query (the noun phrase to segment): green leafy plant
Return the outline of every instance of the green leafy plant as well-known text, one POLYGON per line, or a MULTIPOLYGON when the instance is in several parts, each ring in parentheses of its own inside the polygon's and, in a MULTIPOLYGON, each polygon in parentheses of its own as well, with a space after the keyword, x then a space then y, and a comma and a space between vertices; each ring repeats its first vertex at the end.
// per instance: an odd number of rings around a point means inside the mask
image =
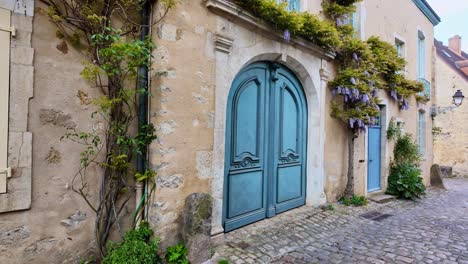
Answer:
POLYGON ((108 253, 101 263, 105 264, 157 264, 162 262, 158 254, 159 240, 155 238, 152 238, 153 231, 149 227, 148 222, 142 222, 139 227, 126 233, 122 242, 120 243, 109 243, 108 248, 108 253))
POLYGON ((368 204, 368 200, 364 196, 360 196, 354 195, 349 198, 345 197, 342 197, 339 201, 342 203, 347 206, 354 206, 358 207, 361 206, 365 206, 368 204))
POLYGON ((437 136, 441 134, 442 132, 442 128, 437 126, 433 126, 432 130, 432 134, 435 136, 437 136))
POLYGON ((415 142, 410 134, 406 133, 398 138, 395 144, 394 151, 394 159, 396 164, 400 164, 405 163, 410 164, 418 168, 421 158, 419 151, 418 144, 415 142))
MULTIPOLYGON (((147 169, 147 148, 156 138, 154 126, 138 116, 138 107, 141 101, 148 100, 149 93, 148 84, 143 76, 137 81, 138 73, 150 71, 151 65, 151 52, 154 47, 150 37, 142 38, 143 29, 149 27, 143 22, 141 10, 149 9, 150 1, 140 0, 96 0, 92 1, 70 0, 40 0, 45 8, 41 10, 58 29, 56 36, 61 39, 70 43, 84 58, 81 76, 93 86, 101 90, 101 95, 92 100, 96 111, 91 115, 89 123, 103 123, 102 128, 89 131, 72 131, 63 137, 82 145, 84 149, 80 155, 80 168, 73 178, 71 186, 72 190, 81 195, 85 201, 95 213, 95 238, 101 257, 105 257, 107 253, 107 243, 112 232, 116 231, 122 237, 122 219, 127 213, 127 206, 134 196, 137 183, 145 181, 148 185, 134 215, 134 227, 142 215, 142 209, 154 189, 156 173, 147 169), (137 171, 135 157, 139 157, 139 166, 137 171), (94 182, 99 182, 101 186, 93 187, 94 182), (102 171, 102 176, 91 172, 102 171), (99 189, 99 195, 95 195, 96 189, 99 189), (102 169, 95 169, 98 165, 102 169)), ((157 10, 162 12, 157 21, 161 21, 170 8, 174 7, 176 0, 159 0, 157 10)), ((131 244, 140 246, 141 242, 131 244)), ((111 263, 127 263, 125 262, 107 262, 111 263)), ((133 234, 127 234, 130 238, 133 234)))
POLYGON ((324 211, 335 211, 335 206, 334 208, 333 204, 330 204, 322 206, 321 205, 321 209, 324 211))
POLYGON ((388 185, 386 193, 388 194, 397 196, 398 198, 409 199, 414 200, 424 195, 426 189, 420 176, 421 170, 412 164, 407 162, 392 165, 390 173, 388 180, 388 185))
POLYGON ((401 135, 401 127, 397 125, 393 118, 392 117, 389 123, 389 126, 387 130, 387 139, 390 140, 394 140, 398 139, 401 135))
POLYGON ((398 136, 394 149, 394 161, 391 166, 390 170, 390 174, 388 178, 388 185, 386 193, 404 199, 410 199, 414 200, 421 197, 425 192, 425 187, 422 178, 420 177, 421 173, 419 166, 421 157, 417 143, 413 139, 410 134, 406 133, 406 134, 398 136))
POLYGON ((290 32, 291 36, 295 36, 304 38, 328 50, 336 50, 343 45, 339 33, 335 26, 329 21, 321 20, 317 15, 306 12, 288 12, 286 3, 279 3, 275 0, 234 0, 238 5, 279 30, 290 32))
POLYGON ((171 264, 187 264, 189 263, 187 258, 188 252, 187 248, 185 247, 184 242, 182 242, 172 247, 168 247, 167 250, 165 257, 167 262, 171 264))
POLYGON ((220 260, 219 259, 218 264, 228 264, 230 263, 226 260, 220 260))

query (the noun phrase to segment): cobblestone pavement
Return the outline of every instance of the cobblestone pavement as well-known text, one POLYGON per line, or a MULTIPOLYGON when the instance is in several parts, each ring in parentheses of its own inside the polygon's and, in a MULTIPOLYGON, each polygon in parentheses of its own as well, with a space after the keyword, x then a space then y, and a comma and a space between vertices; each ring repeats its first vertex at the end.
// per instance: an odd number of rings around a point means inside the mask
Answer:
POLYGON ((352 263, 468 263, 468 179, 457 178, 444 180, 447 190, 437 189, 429 189, 426 198, 418 202, 406 201, 395 201, 384 205, 372 203, 366 207, 354 208, 335 205, 335 211, 324 211, 320 209, 305 207, 294 210, 226 234, 224 244, 216 248, 215 259, 225 259, 232 263, 352 263), (376 212, 387 214, 378 221, 362 218, 363 213, 372 214, 376 212))

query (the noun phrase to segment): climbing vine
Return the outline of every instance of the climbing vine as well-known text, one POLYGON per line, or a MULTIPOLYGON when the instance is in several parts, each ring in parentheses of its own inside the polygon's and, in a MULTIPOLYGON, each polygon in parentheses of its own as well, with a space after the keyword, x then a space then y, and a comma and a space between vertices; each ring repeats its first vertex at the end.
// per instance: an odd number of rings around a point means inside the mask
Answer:
POLYGON ((286 40, 292 37, 302 37, 331 52, 335 52, 338 69, 335 79, 329 82, 333 97, 332 102, 332 116, 343 121, 349 129, 349 148, 348 183, 345 192, 347 196, 352 196, 353 192, 354 172, 354 142, 360 133, 365 131, 367 126, 375 124, 380 111, 379 89, 385 91, 399 106, 400 110, 409 110, 411 97, 415 97, 418 102, 424 103, 428 99, 418 94, 424 90, 423 83, 407 79, 404 74, 406 62, 403 58, 399 57, 396 50, 392 45, 373 36, 366 40, 361 40, 355 37, 355 32, 350 22, 352 15, 356 10, 356 4, 362 0, 326 0, 322 2, 323 12, 328 19, 323 21, 316 15, 305 12, 287 12, 287 3, 279 3, 275 0, 236 0, 238 5, 283 32, 286 40))
MULTIPOLYGON (((118 231, 122 236, 124 232, 120 224, 127 211, 128 203, 134 195, 136 183, 147 181, 154 187, 155 172, 147 169, 137 171, 135 167, 135 157, 139 155, 147 162, 146 153, 148 145, 156 138, 155 129, 152 124, 138 120, 139 99, 149 95, 147 81, 140 74, 149 70, 151 63, 151 51, 154 46, 150 38, 141 38, 141 33, 151 26, 142 17, 141 11, 145 8, 150 8, 154 1, 138 0, 40 0, 46 7, 42 10, 57 27, 57 37, 69 43, 81 53, 85 59, 81 76, 102 91, 102 95, 92 101, 97 110, 90 117, 91 121, 104 123, 103 129, 88 131, 71 131, 62 138, 84 145, 84 150, 80 155, 80 168, 72 182, 72 190, 80 194, 96 215, 95 230, 95 238, 102 257, 107 254, 106 245, 112 231, 118 231), (102 175, 97 178, 99 182, 99 197, 93 199, 94 187, 90 184, 96 181, 96 174, 89 173, 90 169, 96 166, 101 167, 102 175)), ((155 23, 161 20, 170 8, 175 4, 174 0, 160 0, 158 4, 163 8, 163 15, 155 23)), ((135 223, 139 215, 139 207, 134 218, 135 223)), ((142 200, 140 205, 146 201, 142 200)))

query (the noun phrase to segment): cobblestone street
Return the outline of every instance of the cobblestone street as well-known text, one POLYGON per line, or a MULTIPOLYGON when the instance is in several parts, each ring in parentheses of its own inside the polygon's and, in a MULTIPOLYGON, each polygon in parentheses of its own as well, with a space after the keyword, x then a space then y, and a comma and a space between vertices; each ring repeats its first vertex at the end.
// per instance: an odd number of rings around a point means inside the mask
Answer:
POLYGON ((448 190, 436 189, 428 189, 426 198, 418 202, 406 201, 395 201, 385 204, 370 203, 367 207, 355 208, 335 205, 335 211, 324 211, 320 209, 303 207, 226 234, 224 244, 216 248, 215 259, 225 259, 232 263, 383 263, 468 263, 468 179, 457 178, 443 180, 448 190), (365 219, 363 215, 372 217, 373 220, 365 219))

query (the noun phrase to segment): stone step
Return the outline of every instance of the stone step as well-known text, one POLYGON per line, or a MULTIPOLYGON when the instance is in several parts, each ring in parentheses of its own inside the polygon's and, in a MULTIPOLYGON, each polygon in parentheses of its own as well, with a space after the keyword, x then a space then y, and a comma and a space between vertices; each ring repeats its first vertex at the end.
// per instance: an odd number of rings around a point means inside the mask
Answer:
POLYGON ((376 202, 381 204, 388 203, 396 199, 396 197, 394 196, 389 195, 385 194, 380 194, 376 195, 373 195, 369 197, 369 200, 376 202))

